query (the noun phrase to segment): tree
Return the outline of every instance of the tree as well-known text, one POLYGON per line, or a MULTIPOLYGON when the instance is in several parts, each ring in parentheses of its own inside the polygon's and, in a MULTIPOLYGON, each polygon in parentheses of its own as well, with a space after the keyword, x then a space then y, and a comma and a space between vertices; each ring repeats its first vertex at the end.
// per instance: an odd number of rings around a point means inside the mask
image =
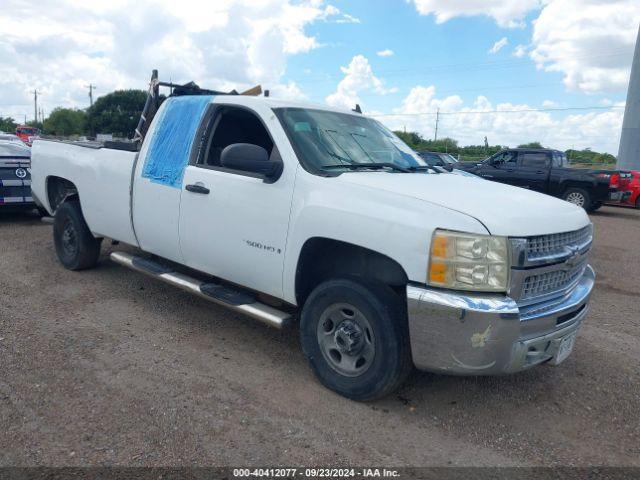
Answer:
POLYGON ((566 151, 567 156, 572 164, 615 164, 616 158, 612 155, 607 153, 593 152, 590 148, 586 148, 581 150, 570 149, 566 151))
POLYGON ((534 141, 536 142, 532 142, 524 144, 519 145, 518 148, 523 148, 540 149, 544 148, 541 144, 540 142, 534 141))
POLYGON ((118 90, 97 99, 93 105, 87 112, 87 129, 89 134, 102 133, 111 134, 122 137, 132 138, 133 136, 147 97, 147 92, 142 90, 118 90))
POLYGON ((17 124, 13 118, 9 117, 0 117, 0 131, 11 133, 15 132, 15 130, 17 126, 17 124))
POLYGON ((394 133, 400 138, 408 145, 413 148, 418 148, 418 146, 424 141, 422 137, 419 133, 415 132, 409 132, 395 131, 394 133))
POLYGON ((61 136, 77 134, 81 134, 85 131, 86 125, 86 112, 82 110, 63 108, 58 107, 54 109, 44 123, 44 129, 46 133, 61 136))

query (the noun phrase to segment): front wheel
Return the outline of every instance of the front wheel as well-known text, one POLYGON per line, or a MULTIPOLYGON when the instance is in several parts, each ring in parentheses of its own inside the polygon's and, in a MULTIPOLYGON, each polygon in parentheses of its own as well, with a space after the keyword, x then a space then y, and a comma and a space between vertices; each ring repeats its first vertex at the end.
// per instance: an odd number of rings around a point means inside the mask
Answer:
POLYGON ((311 293, 302 310, 300 331, 302 348, 316 375, 325 386, 348 398, 363 401, 379 398, 397 389, 411 370, 410 348, 405 306, 396 293, 385 285, 363 280, 337 279, 322 283, 311 293))
POLYGON ((589 194, 585 190, 577 188, 569 188, 563 195, 563 199, 568 202, 576 205, 583 208, 588 211, 591 210, 592 203, 589 194))
POLYGON ((60 261, 64 267, 70 270, 80 270, 94 267, 97 263, 100 254, 101 240, 94 237, 87 226, 81 211, 80 204, 76 201, 70 201, 62 204, 55 212, 53 230, 55 250, 60 261))

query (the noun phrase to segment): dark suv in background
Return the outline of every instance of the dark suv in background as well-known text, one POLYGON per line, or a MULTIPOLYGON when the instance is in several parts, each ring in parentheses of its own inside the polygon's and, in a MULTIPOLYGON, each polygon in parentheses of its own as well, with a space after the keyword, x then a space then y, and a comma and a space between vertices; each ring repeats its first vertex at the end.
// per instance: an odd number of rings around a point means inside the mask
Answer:
POLYGON ((489 180, 495 181, 533 190, 558 197, 582 207, 588 211, 592 211, 600 207, 604 202, 612 200, 620 201, 627 192, 622 192, 615 188, 610 187, 610 176, 599 171, 587 169, 570 168, 566 155, 563 151, 548 149, 525 149, 516 148, 502 150, 480 163, 457 163, 456 167, 470 172, 489 180))

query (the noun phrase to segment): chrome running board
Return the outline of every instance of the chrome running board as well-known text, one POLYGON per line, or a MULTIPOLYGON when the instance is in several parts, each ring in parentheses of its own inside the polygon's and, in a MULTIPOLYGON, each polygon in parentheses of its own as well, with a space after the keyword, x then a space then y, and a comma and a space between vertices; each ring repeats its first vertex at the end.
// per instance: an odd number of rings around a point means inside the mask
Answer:
POLYGON ((245 314, 270 326, 280 329, 290 324, 292 317, 289 313, 282 311, 258 301, 253 294, 242 290, 216 283, 203 282, 183 274, 152 260, 122 252, 112 252, 110 256, 111 260, 130 269, 140 272, 210 301, 228 308, 237 312, 245 314))

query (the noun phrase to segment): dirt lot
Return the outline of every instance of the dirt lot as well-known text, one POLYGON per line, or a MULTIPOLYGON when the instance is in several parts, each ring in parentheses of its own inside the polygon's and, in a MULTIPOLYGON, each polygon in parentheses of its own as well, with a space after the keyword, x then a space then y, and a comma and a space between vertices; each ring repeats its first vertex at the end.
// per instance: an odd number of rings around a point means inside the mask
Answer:
POLYGON ((606 207, 592 217, 597 229, 593 260, 599 278, 591 309, 572 356, 560 367, 544 367, 502 378, 455 378, 415 372, 398 394, 372 404, 359 404, 340 397, 318 385, 299 350, 297 329, 279 332, 111 263, 105 256, 114 246, 105 247, 99 269, 78 273, 66 271, 58 264, 52 247, 51 227, 32 216, 5 215, 0 217, 0 465, 328 465, 631 465, 640 466, 640 249, 640 212, 606 207))

